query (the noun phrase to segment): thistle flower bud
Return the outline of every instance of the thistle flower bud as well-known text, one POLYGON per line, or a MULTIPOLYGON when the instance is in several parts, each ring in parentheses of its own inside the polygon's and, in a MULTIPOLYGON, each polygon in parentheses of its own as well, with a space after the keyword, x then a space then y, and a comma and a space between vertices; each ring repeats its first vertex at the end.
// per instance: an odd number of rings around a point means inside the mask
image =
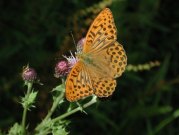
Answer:
POLYGON ((31 68, 28 66, 27 66, 23 69, 22 76, 22 77, 24 81, 32 81, 36 80, 37 76, 37 75, 36 71, 32 68, 31 68))
POLYGON ((77 53, 78 53, 82 52, 84 43, 85 43, 86 38, 82 38, 78 41, 77 46, 77 53))
POLYGON ((54 76, 57 78, 66 76, 69 72, 69 66, 67 61, 63 60, 61 61, 60 61, 56 64, 55 68, 55 72, 54 76))

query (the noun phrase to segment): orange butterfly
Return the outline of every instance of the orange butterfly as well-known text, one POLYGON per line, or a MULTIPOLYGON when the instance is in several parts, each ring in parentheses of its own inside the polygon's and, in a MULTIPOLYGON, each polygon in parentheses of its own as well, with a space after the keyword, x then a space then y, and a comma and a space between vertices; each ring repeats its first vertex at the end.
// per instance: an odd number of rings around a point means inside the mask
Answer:
POLYGON ((124 71, 127 64, 127 57, 123 48, 117 41, 117 30, 114 21, 112 13, 109 8, 105 8, 104 10, 100 12, 98 16, 95 19, 90 27, 86 36, 85 42, 84 42, 82 51, 77 51, 76 57, 78 58, 78 62, 74 65, 67 78, 66 83, 66 97, 68 101, 72 102, 94 94, 99 97, 106 97, 110 96, 114 92, 116 85, 116 78, 122 75, 124 71))

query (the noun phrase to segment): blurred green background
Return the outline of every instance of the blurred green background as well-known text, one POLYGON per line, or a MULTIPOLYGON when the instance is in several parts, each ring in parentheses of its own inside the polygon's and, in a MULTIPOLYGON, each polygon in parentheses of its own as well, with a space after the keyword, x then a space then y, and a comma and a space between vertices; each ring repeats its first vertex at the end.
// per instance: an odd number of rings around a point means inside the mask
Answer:
POLYGON ((25 93, 21 76, 22 67, 28 64, 36 69, 43 86, 35 86, 39 91, 38 100, 36 104, 37 107, 28 114, 29 125, 31 130, 44 117, 52 102, 51 89, 61 82, 54 78, 54 66, 57 61, 62 58, 61 54, 68 54, 69 50, 76 51, 71 37, 69 33, 72 31, 76 41, 85 36, 91 22, 94 18, 103 8, 108 7, 112 10, 118 32, 118 40, 125 48, 128 58, 128 63, 135 65, 141 64, 157 60, 161 63, 160 67, 155 67, 148 71, 132 72, 125 72, 122 77, 118 79, 118 85, 114 94, 108 99, 102 100, 99 104, 89 107, 86 111, 88 115, 77 113, 69 117, 70 123, 68 130, 73 135, 133 135, 175 135, 179 134, 179 79, 179 64, 178 60, 179 56, 179 8, 175 1, 167 0, 88 0, 59 0, 39 0, 35 1, 19 0, 1 0, 0 3, 0 93, 0 129, 6 132, 15 121, 21 122, 22 109, 19 104, 20 98, 25 93))

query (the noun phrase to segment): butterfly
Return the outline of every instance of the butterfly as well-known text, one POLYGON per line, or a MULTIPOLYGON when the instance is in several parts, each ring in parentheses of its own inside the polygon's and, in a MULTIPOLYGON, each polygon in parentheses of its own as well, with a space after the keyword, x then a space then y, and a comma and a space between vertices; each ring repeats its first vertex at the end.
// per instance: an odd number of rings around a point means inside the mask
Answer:
POLYGON ((77 50, 76 58, 78 58, 78 62, 74 65, 67 77, 65 93, 66 93, 66 99, 71 102, 79 100, 94 94, 98 97, 107 97, 113 94, 116 86, 116 78, 121 76, 124 71, 127 64, 127 57, 122 45, 117 42, 117 30, 114 21, 112 13, 109 8, 104 8, 94 20, 89 29, 86 36, 84 41, 83 48, 79 51, 77 50))

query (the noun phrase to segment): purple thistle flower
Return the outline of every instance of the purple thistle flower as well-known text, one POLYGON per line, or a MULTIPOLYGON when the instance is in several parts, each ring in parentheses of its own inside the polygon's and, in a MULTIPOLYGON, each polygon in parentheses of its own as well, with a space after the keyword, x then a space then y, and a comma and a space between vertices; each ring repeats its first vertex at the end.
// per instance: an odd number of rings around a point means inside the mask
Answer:
POLYGON ((55 72, 54 76, 57 78, 66 76, 69 72, 69 65, 67 61, 63 60, 61 61, 60 61, 56 64, 55 68, 55 72))
MULTIPOLYGON (((68 57, 63 55, 63 57, 67 59, 70 70, 78 61, 78 58, 76 57, 70 52, 71 56, 68 57)), ((76 53, 75 52, 75 54, 76 54, 76 53)))
POLYGON ((77 52, 75 52, 75 57, 70 51, 71 56, 68 56, 68 57, 64 55, 62 56, 68 61, 62 60, 64 61, 59 61, 56 65, 55 70, 55 74, 53 75, 57 78, 62 77, 67 75, 73 67, 78 61, 78 57, 77 59, 76 54, 81 53, 82 51, 85 40, 85 38, 82 38, 82 39, 78 41, 77 46, 77 52))
POLYGON ((23 69, 22 76, 23 80, 26 81, 32 81, 36 80, 37 76, 37 75, 36 71, 32 68, 31 69, 28 65, 23 69))

